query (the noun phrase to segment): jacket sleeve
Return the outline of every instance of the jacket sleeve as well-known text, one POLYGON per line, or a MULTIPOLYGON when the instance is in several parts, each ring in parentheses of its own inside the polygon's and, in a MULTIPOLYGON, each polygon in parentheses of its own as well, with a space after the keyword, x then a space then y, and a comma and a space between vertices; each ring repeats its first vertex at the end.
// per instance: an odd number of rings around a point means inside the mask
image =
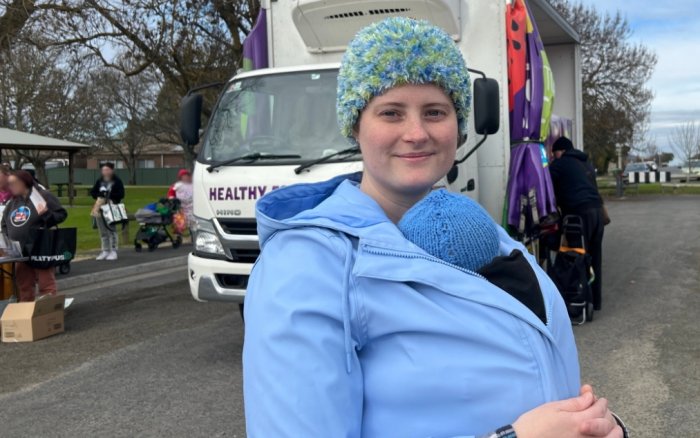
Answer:
POLYGON ((100 193, 99 194, 100 179, 97 179, 95 183, 90 191, 90 195, 91 195, 93 199, 97 199, 99 197, 100 193))
POLYGON ((125 196, 125 189, 123 183, 120 179, 115 177, 113 185, 111 189, 110 195, 110 199, 115 203, 120 203, 125 196))
POLYGON ((247 436, 254 438, 281 437, 360 437, 363 405, 363 376, 354 345, 348 346, 348 325, 344 324, 348 300, 347 262, 352 254, 340 237, 310 228, 280 231, 268 241, 260 258, 252 271, 245 301, 245 340, 243 352, 243 379, 247 436))
POLYGON ((41 194, 46 201, 47 211, 42 216, 44 219, 47 227, 52 227, 57 225, 63 222, 67 217, 67 211, 62 206, 56 197, 51 193, 46 191, 42 191, 41 194))
POLYGON ((170 186, 168 191, 167 194, 167 198, 170 199, 176 198, 176 195, 175 184, 174 184, 170 186))

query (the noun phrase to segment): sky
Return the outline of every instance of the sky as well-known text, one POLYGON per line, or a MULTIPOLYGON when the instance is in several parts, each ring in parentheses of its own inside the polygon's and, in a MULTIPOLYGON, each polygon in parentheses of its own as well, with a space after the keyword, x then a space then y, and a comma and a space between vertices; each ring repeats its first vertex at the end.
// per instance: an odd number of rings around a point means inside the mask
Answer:
POLYGON ((700 122, 700 0, 581 0, 584 4, 593 5, 600 11, 614 13, 619 10, 628 20, 633 31, 632 40, 641 43, 655 51, 658 57, 658 62, 653 76, 649 84, 655 95, 651 111, 650 136, 655 137, 660 150, 672 151, 668 138, 674 127, 685 122, 696 120, 700 122))

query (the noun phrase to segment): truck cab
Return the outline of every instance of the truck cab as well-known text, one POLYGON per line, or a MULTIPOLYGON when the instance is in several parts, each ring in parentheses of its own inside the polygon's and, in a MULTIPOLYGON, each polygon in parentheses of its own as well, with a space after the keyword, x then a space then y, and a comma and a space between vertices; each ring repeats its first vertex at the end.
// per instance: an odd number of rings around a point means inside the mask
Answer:
MULTIPOLYGON (((355 34, 366 25, 393 15, 401 15, 428 20, 446 30, 458 44, 472 72, 474 102, 470 118, 470 133, 456 155, 459 162, 440 185, 478 201, 499 221, 503 209, 508 173, 510 146, 508 121, 507 70, 505 3, 488 0, 411 0, 407 1, 291 0, 262 2, 268 67, 239 73, 224 85, 204 133, 194 171, 194 248, 188 259, 188 276, 192 295, 196 300, 243 302, 250 272, 260 252, 255 219, 255 202, 267 193, 286 185, 321 181, 362 169, 361 157, 341 135, 336 123, 335 103, 338 67, 346 46, 355 34)), ((578 47, 576 35, 544 0, 530 0, 532 12, 539 11, 543 36, 550 39, 563 57, 554 56, 552 63, 554 78, 566 85, 557 113, 580 123, 580 77, 577 73, 578 47)), ((183 140, 191 144, 199 143, 199 121, 202 97, 193 93, 183 100, 181 111, 183 140)))

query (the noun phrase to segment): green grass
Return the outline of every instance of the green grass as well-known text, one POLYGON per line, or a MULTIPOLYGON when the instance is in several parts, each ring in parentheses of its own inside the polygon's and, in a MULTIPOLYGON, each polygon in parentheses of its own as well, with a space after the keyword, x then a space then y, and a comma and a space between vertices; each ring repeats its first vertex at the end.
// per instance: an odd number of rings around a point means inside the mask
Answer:
MULTIPOLYGON (((659 183, 639 184, 630 184, 625 186, 624 191, 625 196, 646 195, 700 195, 700 184, 694 183, 688 184, 681 182, 682 183, 664 184, 659 183)), ((609 197, 616 196, 616 188, 613 180, 608 181, 599 179, 599 190, 602 195, 609 197)))
MULTIPOLYGON (((59 197, 60 201, 68 211, 68 217, 62 226, 77 228, 77 247, 79 251, 99 249, 100 245, 100 239, 97 230, 92 228, 92 220, 89 214, 95 201, 87 194, 88 186, 76 186, 77 197, 75 198, 73 207, 68 206, 68 196, 59 197)), ((133 214, 140 208, 161 198, 167 195, 168 186, 127 186, 125 190, 126 194, 124 201, 129 214, 133 214)), ((137 225, 133 223, 130 226, 130 235, 133 236, 137 229, 137 225)), ((131 246, 132 242, 119 241, 121 246, 131 246)), ((55 186, 52 191, 56 193, 55 186)))

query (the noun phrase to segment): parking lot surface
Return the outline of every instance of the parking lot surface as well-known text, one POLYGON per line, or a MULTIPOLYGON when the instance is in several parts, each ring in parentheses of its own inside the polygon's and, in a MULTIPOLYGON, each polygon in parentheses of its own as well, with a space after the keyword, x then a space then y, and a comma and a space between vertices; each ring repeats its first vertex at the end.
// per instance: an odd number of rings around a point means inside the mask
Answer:
MULTIPOLYGON (((243 329, 236 305, 193 302, 182 274, 183 280, 163 277, 80 293, 66 315, 67 333, 30 344, 0 344, 0 435, 9 437, 156 436, 183 437, 245 437, 241 383, 241 356, 243 329)), ((636 437, 700 436, 700 326, 696 319, 700 303, 700 197, 641 197, 608 203, 613 222, 606 230, 604 249, 604 308, 592 323, 575 328, 584 381, 592 383, 600 395, 609 398, 613 409, 625 419, 636 437)))

